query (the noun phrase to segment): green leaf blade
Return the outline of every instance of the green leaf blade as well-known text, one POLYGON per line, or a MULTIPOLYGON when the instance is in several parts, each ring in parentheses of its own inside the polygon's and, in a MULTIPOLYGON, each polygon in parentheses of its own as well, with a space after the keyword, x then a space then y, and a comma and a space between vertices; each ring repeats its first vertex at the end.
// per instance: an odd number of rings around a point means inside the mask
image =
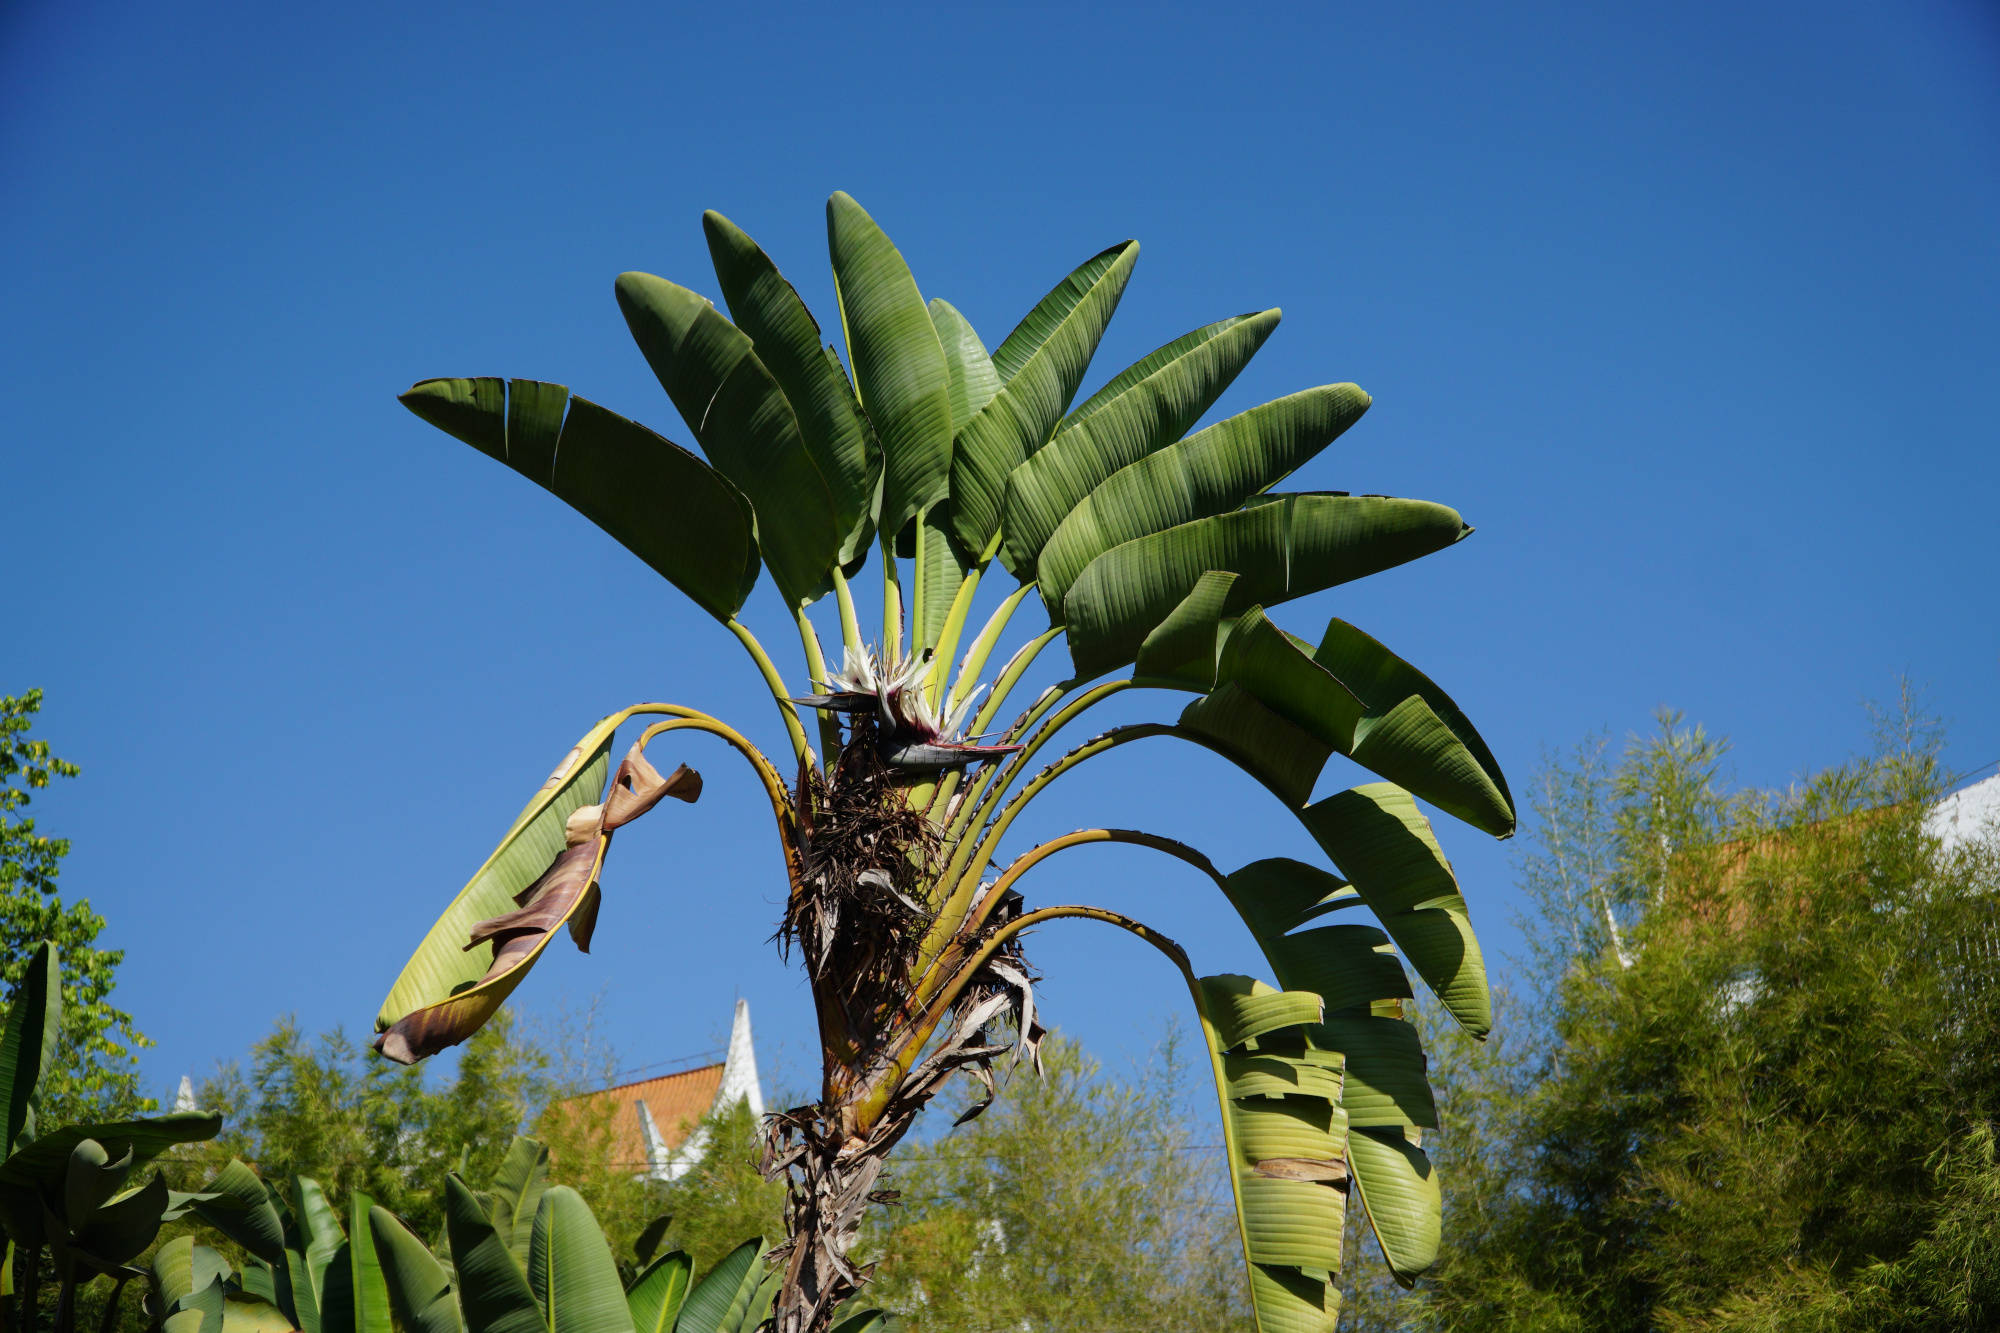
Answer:
POLYGON ((1469 911, 1454 874, 1427 822, 1408 793, 1390 784, 1367 784, 1329 797, 1300 813, 1307 829, 1350 882, 1455 1020, 1476 1038, 1489 1033, 1493 1019, 1490 991, 1481 948, 1470 924, 1469 911))
POLYGON ((1234 595, 1243 603, 1270 605, 1331 587, 1422 557, 1457 542, 1471 531, 1454 509, 1424 501, 1303 493, 1269 496, 1246 509, 1199 520, 1131 541, 1103 553, 1084 569, 1061 603, 1072 655, 1079 676, 1088 678, 1132 660, 1147 635, 1184 600, 1208 570, 1226 570, 1239 575, 1234 595))
POLYGON ((717 277, 735 324, 751 339, 756 353, 793 409, 805 447, 829 487, 842 540, 838 558, 844 566, 865 553, 872 530, 872 503, 881 468, 880 450, 855 398, 847 375, 831 355, 815 318, 766 253, 746 234, 722 214, 711 210, 703 215, 704 230, 717 277))
POLYGON ((1046 446, 1029 457, 1009 475, 1003 507, 1004 556, 1010 570, 1032 570, 1050 536, 1083 499, 1117 471, 1181 439, 1229 386, 1280 321, 1280 312, 1275 309, 1216 322, 1176 339, 1128 368, 1067 417, 1046 446))
POLYGON ((527 1274, 529 1286, 539 1304, 549 1333, 635 1333, 632 1318, 609 1246, 587 1204, 571 1187, 556 1185, 546 1191, 536 1212, 527 1274))
POLYGON ((927 307, 902 256, 869 214, 845 192, 836 192, 827 203, 829 252, 853 370, 862 406, 880 444, 883 460, 882 498, 876 526, 885 539, 900 533, 911 517, 946 495, 951 463, 953 429, 948 365, 927 307))
POLYGON ((533 381, 463 378, 422 380, 399 399, 412 413, 515 469, 572 506, 716 618, 727 622, 747 599, 761 567, 750 503, 731 482, 692 454, 642 426, 556 386, 533 381), (545 440, 553 402, 560 396, 570 407, 555 441, 545 440), (536 431, 510 453, 509 423, 536 431))
POLYGON ((959 538, 970 550, 983 551, 1000 528, 1009 475, 1046 443, 1070 404, 1136 263, 1139 246, 1128 240, 1085 262, 1036 307, 1001 347, 1009 359, 996 352, 993 367, 1003 383, 999 391, 971 420, 957 423, 951 470, 953 516, 959 538))
POLYGON ((1306 390, 1246 411, 1146 456, 1111 475, 1065 516, 1041 551, 1035 570, 1045 598, 1058 604, 1086 566, 1099 555, 1129 541, 1234 510, 1309 461, 1361 417, 1371 400, 1356 386, 1345 384, 1306 390))
POLYGON ((61 972, 56 944, 44 940, 37 948, 22 979, 0 1035, 0 1114, 5 1114, 5 1138, 0 1157, 11 1153, 24 1130, 33 1131, 40 1082, 56 1048, 62 1025, 61 972))
POLYGON ((446 1180, 446 1216, 448 1241, 456 1273, 463 1320, 467 1333, 551 1333, 527 1279, 471 1189, 453 1173, 446 1180))
POLYGON ((393 1214, 377 1204, 367 1209, 367 1227, 382 1269, 384 1289, 395 1318, 412 1333, 461 1333, 463 1325, 450 1275, 432 1251, 393 1214))
POLYGON ((746 1288, 754 1290, 758 1280, 755 1268, 765 1248, 761 1238, 745 1242, 716 1263, 691 1290, 682 1307, 675 1333, 724 1333, 725 1321, 740 1295, 746 1288))
POLYGON ((628 271, 616 280, 616 296, 635 340, 710 462, 746 495, 756 516, 758 548, 789 605, 803 605, 824 591, 852 524, 844 528, 833 491, 807 448, 796 413, 748 337, 695 292, 652 275, 628 271))
POLYGON ((570 813, 601 798, 609 767, 609 748, 618 718, 613 714, 580 740, 519 814, 494 851, 430 929, 392 987, 376 1019, 378 1047, 387 1049, 392 1033, 406 1032, 404 1054, 416 1060, 465 1037, 486 1021, 527 972, 529 963, 487 982, 491 949, 464 949, 476 924, 516 908, 515 897, 534 883, 566 849, 564 825, 570 813))
POLYGON ((654 1260, 635 1280, 626 1293, 629 1311, 636 1333, 672 1333, 689 1288, 692 1270, 692 1258, 684 1251, 673 1251, 654 1260))

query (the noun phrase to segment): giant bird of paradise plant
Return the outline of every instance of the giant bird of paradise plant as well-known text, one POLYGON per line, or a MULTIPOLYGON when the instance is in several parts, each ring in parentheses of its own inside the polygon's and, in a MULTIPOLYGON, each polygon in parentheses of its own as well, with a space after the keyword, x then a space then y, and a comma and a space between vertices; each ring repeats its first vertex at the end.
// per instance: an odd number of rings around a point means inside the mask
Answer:
POLYGON ((619 277, 615 294, 634 338, 707 460, 555 383, 491 378, 426 379, 401 397, 412 412, 556 493, 719 620, 749 653, 778 706, 791 752, 782 766, 726 722, 682 704, 640 703, 603 719, 575 745, 424 940, 380 1010, 378 1048, 410 1062, 464 1039, 497 1009, 562 925, 587 948, 611 834, 666 796, 694 800, 701 780, 684 767, 664 776, 646 760, 648 743, 669 732, 707 732, 741 752, 768 795, 790 888, 781 937, 802 956, 816 1007, 824 1070, 818 1101, 771 1118, 766 1166, 790 1182, 778 1333, 819 1333, 865 1279, 848 1254, 890 1151, 948 1077, 1033 1053, 1037 1024, 1022 932, 1066 918, 1103 922, 1154 944, 1184 979, 1212 1057, 1253 1309, 1261 1333, 1334 1328, 1344 1207, 1357 1197, 1396 1277, 1408 1281, 1435 1257, 1440 1195, 1420 1134, 1437 1123, 1417 1032, 1405 1016, 1406 961, 1458 1023, 1483 1036, 1492 1020, 1485 970, 1458 884, 1413 796, 1499 837, 1514 829, 1511 797, 1490 751, 1442 689, 1360 629, 1335 618, 1315 644, 1279 629, 1265 609, 1449 547, 1471 531, 1452 508, 1412 499, 1271 489, 1360 419, 1371 400, 1352 383, 1308 389, 1192 430, 1280 321, 1277 309, 1223 319, 1171 341, 1071 405, 1139 254, 1136 242, 1113 245, 1066 276, 992 352, 951 304, 923 298, 898 249, 853 198, 834 194, 826 214, 846 365, 765 251, 717 212, 703 220, 728 318, 694 291, 640 272, 619 277), (1183 842, 1132 829, 1083 829, 1031 847, 991 874, 1013 823, 1057 779, 1109 750, 1151 737, 1192 741, 1243 767, 1303 823, 1337 870, 1276 858, 1226 872, 1183 842), (1095 842, 1136 844, 1176 858, 1215 884, 1253 932, 1275 985, 1236 975, 1197 977, 1181 947, 1133 919, 1095 906, 1026 906, 1017 886, 1031 868, 1063 850, 1095 842), (1193 696, 1167 720, 1117 726, 1045 763, 1053 739, 1101 701, 1141 688, 1193 696), (807 687, 797 689, 738 616, 767 568, 801 642, 807 687), (1039 655, 1064 640, 1072 671, 1021 708, 1014 692, 1039 655), (1313 801, 1315 782, 1336 751, 1385 779, 1313 801), (1031 591, 1051 622, 988 673, 1031 591), (879 561, 881 629, 871 641, 853 588, 872 555, 879 561), (971 610, 996 561, 1018 583, 977 626, 971 610), (829 653, 808 609, 831 595, 840 651, 829 653), (611 771, 613 733, 632 719, 650 721, 611 771))

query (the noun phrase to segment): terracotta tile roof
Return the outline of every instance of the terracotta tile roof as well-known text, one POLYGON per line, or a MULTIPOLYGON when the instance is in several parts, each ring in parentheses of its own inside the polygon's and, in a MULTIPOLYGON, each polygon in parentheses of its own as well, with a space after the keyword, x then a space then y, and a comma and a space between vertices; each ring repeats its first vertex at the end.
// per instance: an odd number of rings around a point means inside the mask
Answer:
POLYGON ((584 1115, 604 1114, 608 1108, 611 1119, 611 1150, 616 1164, 640 1171, 648 1166, 645 1141, 635 1103, 644 1100, 666 1148, 678 1148, 712 1108, 721 1086, 724 1064, 719 1063, 644 1080, 566 1100, 562 1105, 584 1115))

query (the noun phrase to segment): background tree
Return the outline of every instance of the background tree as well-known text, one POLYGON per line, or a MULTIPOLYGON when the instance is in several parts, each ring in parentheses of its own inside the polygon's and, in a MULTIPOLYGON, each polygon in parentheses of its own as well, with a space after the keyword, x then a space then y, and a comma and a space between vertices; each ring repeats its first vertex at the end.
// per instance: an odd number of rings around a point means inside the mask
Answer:
POLYGON ((764 1127, 742 1102, 711 1112, 696 1131, 707 1135, 707 1149, 680 1178, 651 1186, 646 1203, 652 1215, 670 1218, 662 1244, 690 1252, 698 1272, 713 1264, 745 1240, 756 1235, 774 1239, 782 1234, 785 1191, 782 1182, 766 1178, 760 1169, 764 1127))
POLYGON ((251 1051, 247 1068, 231 1061, 198 1087, 197 1104, 224 1115, 224 1131, 205 1151, 184 1156, 185 1188, 195 1188, 234 1156, 251 1163, 268 1182, 305 1175, 318 1181, 338 1210, 358 1189, 408 1222, 420 1235, 433 1236, 442 1228, 445 1175, 452 1170, 481 1181, 497 1166, 515 1135, 544 1107, 557 1087, 547 1051, 522 1036, 511 1014, 467 1043, 450 1077, 431 1087, 420 1071, 385 1062, 337 1029, 311 1039, 287 1016, 251 1051))
POLYGON ((1899 723, 1876 754, 1774 793, 1729 790, 1719 772, 1724 746, 1671 716, 1612 765, 1593 765, 1592 749, 1536 786, 1546 808, 1523 879, 1538 908, 1528 931, 1548 948, 1520 1050, 1475 1056, 1466 1043, 1438 1042, 1452 1241, 1418 1312, 1431 1327, 1569 1329, 1990 1328, 2000 1316, 1989 1258, 2000 1248, 2000 1216, 1980 1204, 1996 1190, 1991 1134, 2000 1111, 1999 858, 1991 844, 1947 848, 1926 829, 1926 815, 1943 785, 1933 735, 1899 723))
POLYGON ((38 832, 36 818, 25 813, 35 793, 57 777, 76 777, 79 767, 54 755, 48 741, 29 736, 42 702, 42 690, 33 689, 20 696, 0 696, 0 978, 11 1005, 39 943, 52 940, 61 951, 63 982, 63 1025, 56 1057, 42 1085, 42 1114, 47 1125, 116 1119, 155 1108, 141 1093, 135 1051, 150 1044, 128 1014, 110 1001, 123 951, 97 948, 95 942, 106 923, 86 899, 66 905, 58 894, 57 878, 70 841, 38 832))
POLYGON ((992 1107, 968 1125, 909 1150, 898 1173, 899 1197, 873 1222, 862 1253, 880 1263, 868 1300, 903 1314, 912 1329, 954 1333, 996 1333, 1027 1328, 1063 1328, 1096 1333, 1152 1333, 1163 1328, 1198 1333, 1244 1333, 1252 1327, 1240 1280, 1240 1259, 1219 1134, 1211 1118, 1191 1117, 1178 1103, 1190 1076, 1205 1081, 1205 1070, 1188 1070, 1181 1041, 1171 1032, 1150 1063, 1129 1079, 1111 1077, 1082 1048, 1056 1037, 1044 1044, 1042 1076, 1024 1070, 1010 1077, 992 1107))

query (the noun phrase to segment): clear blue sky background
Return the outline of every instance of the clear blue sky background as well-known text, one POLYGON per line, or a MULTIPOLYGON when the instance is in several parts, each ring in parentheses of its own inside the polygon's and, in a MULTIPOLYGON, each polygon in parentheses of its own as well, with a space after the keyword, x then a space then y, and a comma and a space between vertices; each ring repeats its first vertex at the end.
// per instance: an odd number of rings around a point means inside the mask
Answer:
MULTIPOLYGON (((159 1043, 143 1067, 156 1088, 243 1052, 281 1013, 362 1033, 408 952, 573 737, 625 702, 671 697, 782 738, 733 640, 594 529, 538 490, 404 413, 393 394, 430 374, 512 374, 560 381, 687 441, 611 303, 611 277, 638 267, 714 292, 697 219, 718 206, 757 236, 828 318, 822 200, 846 188, 897 238, 927 294, 947 296, 995 343, 1048 284, 1103 245, 1136 235, 1146 252, 1088 385, 1194 324, 1278 303, 1286 322, 1222 407, 1352 378, 1377 404, 1298 484, 1434 498, 1462 509, 1477 537, 1427 561, 1289 609, 1282 621, 1307 633, 1335 611, 1379 635, 1454 691, 1523 788, 1544 748, 1641 729, 1667 704, 1733 737, 1739 778, 1773 784, 1866 747, 1864 706, 1911 672, 1953 726, 1950 759, 1965 769, 2000 757, 1994 396, 2000 376, 2000 19, 1988 3, 1200 7, 512 6, 138 6, 18 0, 0 18, 0 245, 5 254, 9 628, 0 644, 0 689, 47 688, 43 731, 85 774, 36 802, 46 829, 75 839, 63 888, 98 905, 128 957, 118 995, 159 1043)), ((603 1031, 631 1067, 712 1047, 736 992, 752 999, 766 1056, 798 1087, 811 1057, 804 990, 767 945, 781 874, 747 771, 723 751, 689 743, 709 792, 620 836, 593 958, 557 945, 521 994, 544 1014, 603 995, 603 1031)), ((1012 846, 1083 824, 1141 824, 1191 838, 1227 865, 1308 845, 1250 781, 1205 754, 1133 746, 1037 809, 1012 846)), ((1048 1013, 1113 1056, 1143 1049, 1179 1001, 1169 973, 1135 944, 1083 925, 1035 938, 1048 1013)), ((1208 971, 1251 968, 1249 941, 1203 884, 1124 849, 1092 849, 1026 883, 1036 902, 1089 898, 1133 911, 1187 942, 1208 971)), ((1515 946, 1510 849, 1441 820, 1480 928, 1499 954, 1515 946)), ((783 642, 767 583, 752 618, 783 642)))

